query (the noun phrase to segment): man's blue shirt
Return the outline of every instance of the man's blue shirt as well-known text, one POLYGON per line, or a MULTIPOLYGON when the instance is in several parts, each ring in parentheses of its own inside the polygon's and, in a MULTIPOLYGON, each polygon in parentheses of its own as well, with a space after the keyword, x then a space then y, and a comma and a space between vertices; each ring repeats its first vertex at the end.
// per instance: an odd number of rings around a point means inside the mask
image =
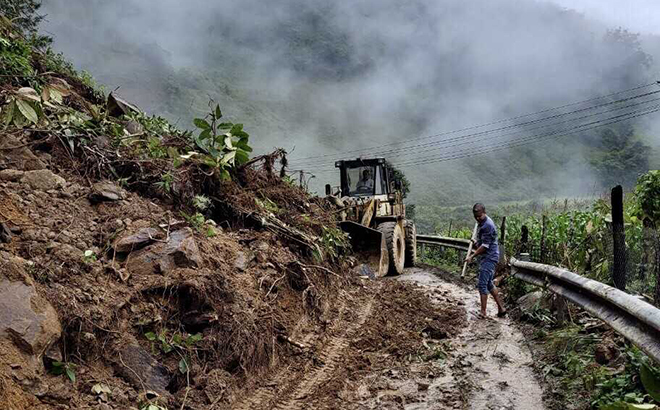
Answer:
POLYGON ((497 238, 497 232, 496 227, 491 218, 487 216, 483 222, 479 223, 478 232, 477 249, 481 246, 486 247, 486 252, 481 255, 482 260, 499 261, 499 252, 497 238))

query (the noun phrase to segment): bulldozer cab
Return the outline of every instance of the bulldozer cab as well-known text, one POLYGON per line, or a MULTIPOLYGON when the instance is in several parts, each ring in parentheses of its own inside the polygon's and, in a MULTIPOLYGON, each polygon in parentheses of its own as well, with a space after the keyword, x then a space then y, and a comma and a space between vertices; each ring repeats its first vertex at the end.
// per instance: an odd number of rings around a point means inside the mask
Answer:
POLYGON ((365 160, 360 159, 347 161, 336 161, 335 166, 340 169, 341 197, 370 197, 382 195, 388 195, 395 189, 390 184, 391 175, 389 175, 389 171, 384 158, 378 158, 365 160))

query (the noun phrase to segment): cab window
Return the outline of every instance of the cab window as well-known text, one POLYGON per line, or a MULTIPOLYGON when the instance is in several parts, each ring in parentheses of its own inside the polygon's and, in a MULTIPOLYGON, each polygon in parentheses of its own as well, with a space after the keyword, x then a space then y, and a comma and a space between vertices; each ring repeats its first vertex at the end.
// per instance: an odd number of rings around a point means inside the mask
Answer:
MULTIPOLYGON (((364 167, 359 167, 347 169, 347 180, 349 187, 349 196, 369 196, 374 195, 374 191, 376 186, 375 175, 375 167, 371 166, 362 166, 364 167)), ((380 184, 380 177, 378 182, 380 184)))

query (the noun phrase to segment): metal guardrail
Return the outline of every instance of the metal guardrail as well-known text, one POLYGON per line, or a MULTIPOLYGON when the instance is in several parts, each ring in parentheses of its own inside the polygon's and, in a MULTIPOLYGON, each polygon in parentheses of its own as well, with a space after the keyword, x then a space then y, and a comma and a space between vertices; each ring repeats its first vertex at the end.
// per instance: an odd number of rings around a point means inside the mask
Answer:
POLYGON ((521 261, 511 258, 512 276, 534 285, 543 287, 563 297, 581 307, 604 322, 617 332, 632 342, 657 362, 660 362, 660 309, 620 290, 594 280, 588 279, 572 272, 553 266, 530 262, 521 261))
POLYGON ((440 246, 452 248, 467 252, 471 240, 465 239, 461 239, 449 237, 436 236, 428 235, 416 235, 418 245, 419 244, 424 244, 440 246))

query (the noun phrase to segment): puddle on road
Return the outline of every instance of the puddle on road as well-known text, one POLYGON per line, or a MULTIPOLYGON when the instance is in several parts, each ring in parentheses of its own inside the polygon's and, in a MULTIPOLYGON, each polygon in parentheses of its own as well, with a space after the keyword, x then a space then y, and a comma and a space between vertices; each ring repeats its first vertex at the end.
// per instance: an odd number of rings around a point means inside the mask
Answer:
MULTIPOLYGON (((420 268, 414 268, 394 280, 414 282, 424 289, 432 300, 454 300, 464 304, 467 311, 467 323, 462 333, 450 341, 450 350, 446 359, 439 359, 432 363, 415 363, 402 370, 391 370, 392 374, 373 382, 385 387, 379 394, 392 396, 396 399, 391 408, 403 408, 407 410, 438 409, 500 410, 529 409, 544 409, 542 398, 542 389, 531 368, 532 359, 521 332, 507 319, 496 319, 497 308, 493 300, 489 298, 488 315, 494 318, 488 320, 478 319, 479 303, 477 291, 468 291, 457 285, 443 281, 438 277, 420 268)), ((373 403, 362 402, 364 407, 384 409, 382 401, 377 408, 373 403)))

